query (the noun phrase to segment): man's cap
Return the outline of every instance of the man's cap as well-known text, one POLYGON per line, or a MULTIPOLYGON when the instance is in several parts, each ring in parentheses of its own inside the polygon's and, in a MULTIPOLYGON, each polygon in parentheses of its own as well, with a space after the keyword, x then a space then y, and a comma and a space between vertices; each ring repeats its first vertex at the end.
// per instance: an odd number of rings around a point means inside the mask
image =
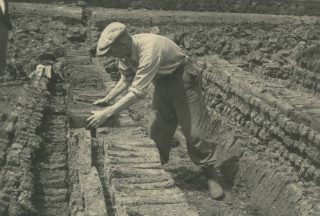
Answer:
POLYGON ((119 22, 113 22, 106 27, 101 34, 99 40, 98 39, 97 50, 96 55, 99 56, 105 55, 108 51, 110 48, 112 43, 120 36, 125 32, 127 31, 127 29, 125 25, 119 22))

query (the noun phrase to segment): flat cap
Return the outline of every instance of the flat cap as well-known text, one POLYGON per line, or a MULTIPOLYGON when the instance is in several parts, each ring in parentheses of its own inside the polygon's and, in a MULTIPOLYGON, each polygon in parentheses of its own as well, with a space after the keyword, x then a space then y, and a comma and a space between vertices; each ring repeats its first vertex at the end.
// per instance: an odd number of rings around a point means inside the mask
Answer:
POLYGON ((110 48, 112 43, 121 35, 125 32, 127 31, 127 29, 125 25, 119 22, 113 22, 106 27, 101 34, 99 40, 98 39, 97 50, 96 55, 99 56, 105 55, 108 51, 110 48))

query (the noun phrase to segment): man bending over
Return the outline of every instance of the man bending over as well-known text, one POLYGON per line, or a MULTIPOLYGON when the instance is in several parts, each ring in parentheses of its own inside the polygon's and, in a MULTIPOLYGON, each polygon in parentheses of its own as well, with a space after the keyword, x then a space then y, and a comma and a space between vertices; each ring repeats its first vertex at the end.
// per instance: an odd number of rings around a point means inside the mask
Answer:
POLYGON ((107 26, 102 33, 98 42, 97 49, 97 56, 112 56, 120 59, 119 68, 121 75, 120 81, 116 85, 106 97, 95 102, 94 105, 107 105, 123 92, 128 89, 128 93, 111 106, 108 106, 102 110, 94 111, 92 116, 87 119, 88 128, 94 129, 98 127, 102 124, 111 116, 127 108, 138 100, 142 98, 147 94, 148 87, 152 82, 154 85, 154 92, 152 104, 154 112, 149 127, 149 137, 155 141, 160 154, 161 163, 164 164, 168 162, 173 136, 179 123, 186 138, 188 154, 193 162, 204 170, 205 175, 207 179, 210 195, 214 199, 223 197, 223 188, 215 181, 216 173, 214 166, 214 152, 216 145, 209 139, 208 132, 208 124, 209 116, 206 109, 199 81, 198 71, 188 56, 171 40, 163 36, 152 34, 143 34, 129 35, 126 25, 116 22, 107 26))

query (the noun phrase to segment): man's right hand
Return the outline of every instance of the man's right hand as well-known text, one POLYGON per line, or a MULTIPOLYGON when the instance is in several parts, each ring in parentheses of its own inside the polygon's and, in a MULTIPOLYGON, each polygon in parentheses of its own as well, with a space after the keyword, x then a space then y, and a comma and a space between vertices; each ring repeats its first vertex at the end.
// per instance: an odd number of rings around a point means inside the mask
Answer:
POLYGON ((108 99, 104 98, 102 99, 100 99, 94 102, 93 101, 93 105, 98 106, 105 106, 110 105, 110 101, 108 99))

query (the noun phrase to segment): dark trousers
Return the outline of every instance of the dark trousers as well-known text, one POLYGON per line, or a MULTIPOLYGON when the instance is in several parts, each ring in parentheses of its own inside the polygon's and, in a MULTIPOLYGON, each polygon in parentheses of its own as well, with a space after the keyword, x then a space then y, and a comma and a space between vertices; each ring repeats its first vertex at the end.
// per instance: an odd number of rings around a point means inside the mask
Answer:
POLYGON ((0 17, 0 77, 5 74, 6 58, 6 53, 7 49, 8 37, 9 30, 4 20, 1 20, 2 19, 5 17, 1 16, 0 17))
POLYGON ((187 147, 188 153, 192 161, 197 165, 201 167, 206 167, 214 163, 214 152, 216 145, 210 138, 208 135, 208 128, 209 116, 204 101, 200 85, 200 76, 188 66, 182 65, 172 74, 159 78, 154 81, 154 92, 152 104, 153 106, 153 115, 152 115, 149 127, 149 135, 155 142, 158 148, 160 155, 162 164, 168 162, 173 136, 179 123, 186 138, 187 142, 187 147))

